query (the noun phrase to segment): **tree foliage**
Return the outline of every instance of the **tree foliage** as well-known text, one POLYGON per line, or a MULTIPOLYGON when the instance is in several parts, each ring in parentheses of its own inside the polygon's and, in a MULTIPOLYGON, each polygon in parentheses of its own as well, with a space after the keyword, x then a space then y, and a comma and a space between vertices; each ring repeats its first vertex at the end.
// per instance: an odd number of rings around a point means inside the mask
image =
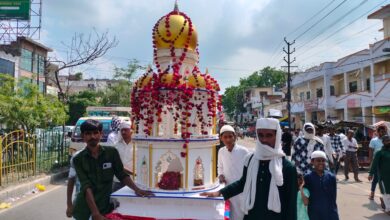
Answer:
POLYGON ((17 85, 14 78, 0 73, 0 117, 3 124, 6 124, 7 128, 12 129, 16 129, 20 128, 25 130, 28 132, 33 132, 37 128, 45 128, 56 125, 63 125, 67 117, 65 106, 55 97, 40 93, 38 87, 32 83, 25 83, 17 85))
POLYGON ((102 98, 102 104, 106 106, 112 106, 114 105, 119 106, 123 106, 127 107, 130 106, 130 97, 132 86, 132 81, 137 72, 141 71, 146 69, 146 67, 139 64, 139 61, 135 59, 129 61, 126 67, 114 67, 114 75, 115 83, 112 83, 110 87, 104 92, 104 96, 102 98))
POLYGON ((90 90, 86 90, 81 92, 77 94, 71 95, 69 98, 68 107, 69 105, 69 118, 67 122, 67 124, 72 125, 76 124, 77 120, 81 117, 86 116, 86 108, 89 106, 96 106, 100 105, 100 101, 102 93, 103 92, 98 92, 90 90))
POLYGON ((69 117, 68 124, 75 124, 80 117, 86 116, 86 108, 89 106, 119 106, 130 107, 130 98, 132 87, 132 80, 137 72, 146 69, 145 67, 140 65, 138 61, 134 59, 129 62, 126 67, 114 67, 114 79, 109 87, 102 91, 97 91, 89 90, 81 92, 78 94, 71 95, 68 102, 69 108, 69 117))
POLYGON ((233 86, 226 88, 225 92, 222 98, 222 103, 226 113, 232 118, 236 113, 241 112, 239 113, 245 112, 245 108, 243 107, 244 103, 244 93, 246 89, 253 87, 270 87, 274 86, 277 88, 283 87, 285 85, 287 78, 287 74, 284 72, 270 67, 266 67, 261 70, 257 71, 253 73, 247 77, 240 79, 238 86, 233 86))

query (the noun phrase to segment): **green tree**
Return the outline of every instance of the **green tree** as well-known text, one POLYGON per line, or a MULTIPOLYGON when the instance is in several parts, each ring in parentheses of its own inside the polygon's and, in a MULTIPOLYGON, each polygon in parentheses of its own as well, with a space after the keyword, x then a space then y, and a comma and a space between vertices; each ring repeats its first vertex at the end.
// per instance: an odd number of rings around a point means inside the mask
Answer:
POLYGON ((71 95, 69 98, 68 107, 69 105, 69 118, 67 122, 67 124, 69 124, 74 125, 80 117, 86 116, 86 108, 89 106, 97 106, 101 104, 100 99, 101 95, 102 97, 102 92, 90 91, 92 90, 87 90, 81 92, 77 94, 71 95))
POLYGON ((64 124, 67 117, 66 113, 66 109, 63 103, 62 103, 55 97, 40 93, 38 87, 32 83, 25 83, 16 86, 15 79, 9 76, 0 73, 0 116, 2 123, 6 124, 7 128, 14 129, 21 128, 28 132, 32 133, 37 128, 47 128, 51 126, 64 124))
POLYGON ((226 88, 225 92, 222 98, 222 104, 225 110, 230 117, 234 116, 236 112, 241 113, 245 112, 245 108, 243 106, 245 100, 244 95, 245 90, 252 87, 269 87, 274 86, 278 88, 283 87, 286 82, 287 74, 283 71, 277 70, 274 68, 266 67, 261 70, 257 71, 246 77, 239 80, 239 86, 233 86, 226 88))
POLYGON ((76 80, 78 80, 79 81, 83 79, 83 73, 82 72, 78 72, 75 74, 76 80))
POLYGON ((146 67, 139 64, 139 61, 135 59, 129 61, 126 67, 120 67, 122 68, 116 67, 114 69, 114 77, 115 81, 111 85, 104 93, 102 100, 102 104, 106 106, 114 106, 112 105, 121 106, 130 106, 130 98, 132 87, 132 81, 134 77, 137 73, 146 69, 146 67))

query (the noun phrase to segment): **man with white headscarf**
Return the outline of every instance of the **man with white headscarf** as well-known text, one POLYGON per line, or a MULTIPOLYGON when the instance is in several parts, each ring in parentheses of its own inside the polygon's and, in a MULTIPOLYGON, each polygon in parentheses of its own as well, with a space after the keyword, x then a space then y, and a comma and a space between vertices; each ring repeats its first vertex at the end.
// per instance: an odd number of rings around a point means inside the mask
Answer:
POLYGON ((282 150, 281 139, 282 132, 278 120, 271 118, 262 118, 257 120, 256 127, 256 132, 257 136, 255 152, 247 156, 243 172, 241 179, 216 192, 207 192, 200 195, 213 197, 222 195, 225 200, 242 193, 243 199, 241 203, 241 207, 245 213, 244 220, 270 219, 275 220, 297 220, 297 215, 296 211, 297 193, 298 188, 297 183, 297 173, 295 167, 285 158, 285 154, 282 150))
POLYGON ((303 131, 304 135, 296 140, 294 144, 294 152, 292 156, 292 161, 294 162, 298 172, 304 175, 309 173, 311 169, 311 160, 310 155, 311 157, 312 152, 319 150, 325 152, 323 143, 321 139, 316 136, 315 135, 315 126, 311 123, 305 123, 303 129, 303 131))
MULTIPOLYGON (((123 121, 118 125, 119 132, 118 136, 117 141, 115 144, 115 148, 117 149, 121 159, 124 167, 124 171, 128 174, 133 175, 133 150, 132 137, 131 122, 127 121, 123 121)), ((124 186, 116 177, 114 177, 113 188, 113 192, 116 191, 124 186)))

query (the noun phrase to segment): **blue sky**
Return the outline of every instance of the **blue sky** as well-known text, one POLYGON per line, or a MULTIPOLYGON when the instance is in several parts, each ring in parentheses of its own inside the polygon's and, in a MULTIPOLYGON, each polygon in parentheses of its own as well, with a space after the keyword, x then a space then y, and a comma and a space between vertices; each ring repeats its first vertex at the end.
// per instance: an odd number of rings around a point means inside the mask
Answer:
MULTIPOLYGON (((368 47, 368 44, 383 39, 383 34, 377 31, 383 26, 380 20, 367 20, 367 13, 375 8, 379 10, 378 4, 387 5, 390 1, 373 0, 211 0, 179 0, 179 8, 191 18, 198 32, 200 57, 200 67, 203 72, 207 66, 210 72, 219 82, 223 90, 228 86, 237 85, 240 78, 248 75, 266 66, 273 66, 279 68, 284 65, 281 43, 286 35, 289 41, 294 39, 312 26, 309 31, 297 39, 295 45, 298 70, 302 70, 325 61, 334 61, 349 54, 368 47), (313 25, 339 4, 337 9, 316 25, 313 25), (330 4, 322 13, 318 13, 321 9, 330 4), (296 29, 306 22, 300 29, 296 29), (307 20, 315 15, 313 19, 307 20)), ((173 9, 174 0, 65 0, 45 0, 43 4, 42 28, 40 41, 54 49, 53 55, 65 58, 67 49, 62 43, 69 44, 75 32, 88 34, 95 28, 99 31, 109 30, 110 35, 116 37, 119 41, 119 45, 113 49, 104 57, 91 65, 81 67, 71 71, 82 71, 89 77, 100 78, 111 77, 113 66, 125 66, 129 59, 137 59, 143 64, 148 64, 152 62, 152 28, 158 19, 173 9)))

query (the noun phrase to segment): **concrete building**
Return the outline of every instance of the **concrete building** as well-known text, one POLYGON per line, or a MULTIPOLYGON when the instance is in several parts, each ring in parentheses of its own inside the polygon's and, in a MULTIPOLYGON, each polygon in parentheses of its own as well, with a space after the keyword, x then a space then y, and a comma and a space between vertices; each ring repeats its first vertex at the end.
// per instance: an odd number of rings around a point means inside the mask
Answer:
POLYGON ((383 27, 384 39, 369 45, 368 49, 361 50, 340 59, 335 62, 326 62, 297 74, 292 77, 292 107, 291 105, 292 118, 296 128, 302 128, 304 121, 312 121, 339 120, 361 122, 367 124, 372 124, 378 121, 390 119, 390 86, 389 84, 390 76, 390 4, 384 7, 368 16, 368 19, 383 19, 383 27))
POLYGON ((59 75, 59 80, 61 87, 65 93, 70 94, 76 94, 83 91, 89 90, 96 91, 100 90, 104 90, 118 82, 117 80, 105 79, 87 79, 77 80, 74 76, 74 75, 65 76, 61 75, 60 77, 59 75))
POLYGON ((246 112, 241 115, 239 122, 242 123, 251 123, 256 121, 260 117, 266 116, 268 111, 265 107, 274 104, 281 103, 284 98, 284 93, 274 87, 261 87, 259 88, 250 88, 244 91, 244 97, 245 101, 244 104, 244 108, 246 108, 246 112))
POLYGON ((0 45, 0 73, 7 74, 13 77, 17 80, 19 85, 21 85, 26 82, 31 82, 37 84, 41 92, 46 92, 45 65, 45 61, 47 57, 48 53, 52 51, 52 49, 29 38, 25 37, 18 37, 16 41, 8 45, 0 45))

